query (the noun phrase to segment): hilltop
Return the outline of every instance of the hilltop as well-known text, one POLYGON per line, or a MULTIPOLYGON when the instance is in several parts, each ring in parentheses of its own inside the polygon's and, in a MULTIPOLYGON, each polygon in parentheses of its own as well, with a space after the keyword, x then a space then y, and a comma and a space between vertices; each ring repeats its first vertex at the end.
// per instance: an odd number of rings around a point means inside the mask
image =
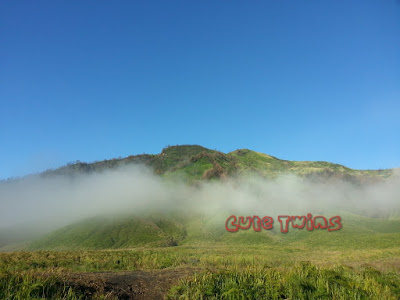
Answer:
POLYGON ((356 170, 337 164, 321 161, 295 161, 283 160, 270 155, 246 149, 239 149, 229 153, 225 153, 196 145, 178 145, 164 148, 160 154, 149 154, 133 155, 123 158, 113 159, 88 163, 80 162, 70 163, 62 167, 52 170, 48 170, 40 174, 40 176, 71 175, 94 172, 101 172, 110 169, 114 169, 125 165, 142 164, 151 168, 155 173, 164 177, 180 177, 190 182, 201 180, 222 179, 235 176, 256 174, 263 177, 272 178, 285 173, 289 173, 319 179, 337 179, 355 182, 370 182, 389 177, 394 173, 394 169, 376 170, 356 170))

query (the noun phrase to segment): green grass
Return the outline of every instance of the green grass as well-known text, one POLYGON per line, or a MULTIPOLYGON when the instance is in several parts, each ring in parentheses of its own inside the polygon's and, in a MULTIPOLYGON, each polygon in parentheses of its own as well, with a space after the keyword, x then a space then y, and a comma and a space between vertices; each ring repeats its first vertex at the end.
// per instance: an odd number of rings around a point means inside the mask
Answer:
POLYGON ((182 225, 177 222, 172 218, 155 214, 147 217, 131 216, 107 217, 97 217, 69 225, 53 232, 34 242, 28 248, 29 250, 50 249, 54 250, 97 249, 108 249, 129 248, 141 246, 172 246, 185 237, 185 230, 182 225))
MULTIPOLYGON (((2 272, 0 275, 0 299, 16 300, 39 299, 59 299, 72 300, 85 299, 85 294, 77 291, 63 283, 57 276, 42 276, 39 274, 35 274, 31 272, 2 272)), ((105 298, 99 295, 96 299, 103 299, 105 298)))
POLYGON ((191 214, 175 213, 150 213, 139 216, 101 217, 93 218, 64 227, 36 241, 29 246, 28 250, 73 250, 118 249, 141 247, 157 247, 183 245, 191 246, 202 245, 246 245, 268 244, 297 246, 302 245, 309 245, 315 248, 344 249, 359 247, 366 249, 400 247, 400 220, 383 218, 372 218, 344 212, 324 214, 328 217, 339 214, 342 218, 343 228, 338 231, 329 232, 321 229, 312 231, 305 229, 297 229, 289 227, 289 232, 285 234, 280 232, 280 224, 274 215, 274 229, 256 232, 252 229, 239 231, 235 233, 227 232, 225 228, 225 221, 230 214, 221 212, 213 215, 191 214))
MULTIPOLYGON (((70 272, 86 272, 138 270, 151 270, 185 268, 195 268, 199 270, 195 276, 187 278, 177 283, 170 291, 168 297, 172 299, 394 299, 400 299, 400 220, 370 218, 349 213, 342 213, 343 227, 340 231, 330 232, 319 230, 310 231, 291 228, 287 234, 281 233, 278 227, 270 231, 255 232, 251 230, 229 233, 225 231, 223 215, 206 216, 204 215, 170 216, 159 214, 150 214, 139 219, 126 216, 120 224, 113 219, 110 224, 94 219, 89 222, 68 227, 69 230, 57 232, 55 241, 42 240, 44 248, 51 249, 54 244, 60 246, 65 238, 65 245, 76 245, 67 251, 28 251, 0 253, 0 274, 5 274, 5 282, 11 278, 6 276, 19 276, 28 272, 32 274, 64 274, 70 272), (133 227, 125 232, 125 237, 132 237, 135 243, 126 245, 130 249, 119 250, 121 244, 114 244, 107 250, 90 250, 74 247, 85 241, 65 233, 85 231, 89 225, 91 234, 96 227, 99 233, 94 235, 99 239, 105 236, 121 236, 121 232, 114 228, 130 228, 127 224, 133 227), (178 246, 168 247, 157 243, 166 237, 172 237, 178 242, 178 246), (158 228, 156 243, 145 241, 153 236, 149 228, 158 228)), ((32 295, 36 295, 35 286, 38 282, 40 289, 50 289, 55 284, 55 293, 71 293, 72 297, 80 297, 79 292, 59 284, 64 281, 56 276, 47 282, 43 276, 38 279, 32 278, 27 281, 27 290, 32 285, 32 295)), ((95 239, 85 236, 87 240, 97 243, 95 239)), ((10 293, 19 293, 19 290, 11 290, 10 293)), ((105 296, 100 293, 98 297, 105 296)))
POLYGON ((266 299, 398 299, 400 282, 400 247, 380 248, 378 243, 375 248, 364 249, 359 247, 337 249, 326 247, 316 248, 307 243, 297 245, 266 243, 265 244, 249 245, 242 244, 165 247, 151 248, 138 248, 126 250, 69 251, 44 251, 0 253, 0 292, 15 295, 29 292, 31 296, 20 299, 32 299, 44 290, 54 294, 46 293, 48 299, 56 299, 52 295, 64 295, 68 292, 72 295, 70 299, 77 299, 86 291, 74 291, 72 287, 62 281, 62 275, 71 272, 87 272, 110 271, 171 269, 193 267, 199 270, 196 275, 177 283, 170 293, 170 298, 175 299, 180 296, 184 299, 220 299, 224 293, 226 299, 243 299, 258 299, 262 296, 266 299))
POLYGON ((301 263, 288 268, 251 268, 244 270, 233 270, 214 273, 209 272, 184 281, 170 291, 168 299, 297 299, 378 299, 398 299, 400 292, 400 275, 396 273, 383 273, 372 268, 365 268, 361 270, 356 270, 346 267, 321 268, 307 263, 301 263))

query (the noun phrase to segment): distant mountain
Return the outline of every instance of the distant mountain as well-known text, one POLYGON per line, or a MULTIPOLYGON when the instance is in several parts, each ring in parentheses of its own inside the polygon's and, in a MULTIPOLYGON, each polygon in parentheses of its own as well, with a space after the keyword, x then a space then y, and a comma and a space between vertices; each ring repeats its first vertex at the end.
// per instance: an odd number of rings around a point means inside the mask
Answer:
POLYGON ((256 174, 268 178, 272 178, 284 173, 289 173, 312 178, 318 180, 337 179, 360 183, 380 180, 389 177, 394 173, 396 169, 374 170, 356 170, 337 164, 321 161, 295 161, 283 160, 269 155, 246 149, 241 149, 228 153, 224 153, 195 145, 183 145, 179 146, 170 146, 163 149, 161 153, 156 155, 144 154, 90 163, 78 162, 69 164, 60 168, 43 172, 39 176, 72 175, 94 172, 101 172, 108 169, 114 169, 120 166, 138 164, 149 166, 155 173, 165 177, 179 176, 190 182, 201 180, 220 179, 242 175, 256 174))

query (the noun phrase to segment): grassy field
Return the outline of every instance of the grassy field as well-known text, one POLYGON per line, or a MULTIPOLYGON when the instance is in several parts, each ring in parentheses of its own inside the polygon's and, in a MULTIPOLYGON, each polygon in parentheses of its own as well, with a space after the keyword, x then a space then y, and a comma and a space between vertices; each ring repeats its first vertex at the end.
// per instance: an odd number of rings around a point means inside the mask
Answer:
MULTIPOLYGON (((373 218, 342 212, 343 228, 338 231, 315 230, 311 231, 290 228, 287 234, 280 233, 279 226, 270 231, 256 232, 252 230, 243 230, 232 234, 216 224, 224 224, 222 216, 217 215, 211 218, 203 216, 174 218, 157 214, 139 217, 129 216, 109 219, 95 218, 63 228, 32 244, 29 251, 4 252, 0 254, 0 299, 125 299, 122 295, 111 291, 115 288, 100 283, 101 279, 96 277, 89 282, 77 282, 74 278, 109 272, 116 274, 135 274, 140 271, 163 271, 162 276, 181 271, 187 275, 177 278, 172 282, 154 281, 149 274, 147 285, 165 285, 164 297, 173 299, 400 299, 400 220, 373 218)), ((158 299, 147 295, 144 299, 158 299)))
MULTIPOLYGON (((85 288, 74 289, 73 285, 66 283, 64 278, 71 273, 100 272, 108 271, 115 272, 124 271, 164 269, 169 270, 196 268, 196 273, 177 282, 171 289, 168 295, 170 299, 257 299, 262 298, 271 299, 398 299, 400 295, 400 249, 395 240, 392 247, 386 244, 383 248, 373 247, 366 249, 359 247, 338 249, 334 247, 315 247, 307 243, 281 245, 247 245, 187 246, 148 248, 141 248, 124 250, 76 251, 41 251, 0 253, 1 287, 1 299, 25 299, 45 297, 52 299, 78 299, 85 296, 85 288)), ((103 291, 99 290, 95 298, 108 297, 103 291)))
MULTIPOLYGON (((111 272, 117 274, 128 272, 163 270, 163 277, 174 271, 190 271, 187 276, 182 276, 169 285, 164 297, 172 299, 400 299, 400 221, 364 217, 345 213, 343 229, 335 232, 298 230, 290 229, 288 234, 281 234, 279 229, 269 232, 240 231, 235 233, 213 231, 214 223, 191 218, 191 222, 173 222, 154 216, 148 219, 158 224, 178 240, 177 246, 147 246, 124 249, 75 250, 61 251, 48 250, 5 252, 0 254, 0 299, 6 299, 113 299, 124 298, 108 290, 107 286, 77 283, 71 279, 78 274, 83 277, 100 272, 111 272), (196 225, 201 222, 210 225, 201 227, 196 225)), ((142 219, 142 223, 136 223, 136 240, 141 236, 140 229, 142 224, 144 233, 149 225, 142 219)), ((66 234, 63 230, 58 233, 62 240, 56 240, 58 245, 66 237, 75 236, 66 234)), ((103 235, 107 232, 115 233, 113 223, 112 230, 100 229, 103 235)), ((52 248, 53 244, 49 243, 47 247, 52 248)), ((131 222, 128 218, 122 222, 131 222)), ((71 227, 66 232, 71 234, 71 227)), ((42 243, 48 242, 45 238, 42 243)))

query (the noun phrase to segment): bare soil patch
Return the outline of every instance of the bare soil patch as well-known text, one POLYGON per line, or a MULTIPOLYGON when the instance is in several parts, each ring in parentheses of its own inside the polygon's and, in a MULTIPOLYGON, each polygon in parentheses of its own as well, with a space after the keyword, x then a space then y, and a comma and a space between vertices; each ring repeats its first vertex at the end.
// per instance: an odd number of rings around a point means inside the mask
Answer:
POLYGON ((142 270, 115 272, 95 272, 73 273, 66 275, 63 279, 67 284, 75 289, 80 291, 85 294, 88 299, 97 293, 103 293, 111 298, 116 296, 120 299, 138 299, 140 300, 155 299, 159 300, 164 298, 170 288, 181 279, 191 276, 202 270, 198 268, 177 268, 175 269, 151 270, 152 271, 142 270))

